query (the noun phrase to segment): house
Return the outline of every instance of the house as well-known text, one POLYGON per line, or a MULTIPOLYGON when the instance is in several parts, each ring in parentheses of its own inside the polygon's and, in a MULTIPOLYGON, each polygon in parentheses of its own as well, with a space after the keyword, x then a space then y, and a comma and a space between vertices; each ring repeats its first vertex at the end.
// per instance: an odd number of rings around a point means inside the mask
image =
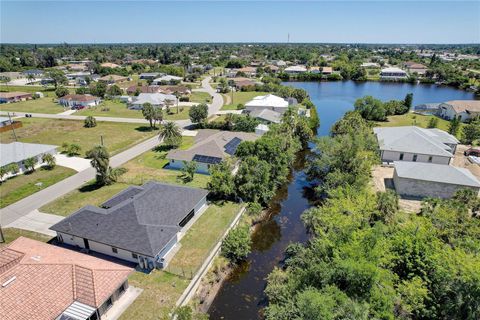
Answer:
POLYGON ((110 74, 112 75, 107 75, 99 78, 98 80, 99 82, 103 82, 109 84, 113 84, 123 82, 128 80, 128 77, 120 76, 121 75, 110 74))
POLYGON ((456 148, 459 141, 453 136, 439 129, 426 129, 414 126, 404 126, 400 127, 377 127, 373 129, 379 144, 382 162, 405 161, 422 162, 448 165, 455 154, 456 148))
POLYGON ((467 169, 441 164, 434 164, 414 162, 402 161, 394 161, 394 171, 393 180, 397 193, 403 196, 410 197, 416 197, 420 198, 427 197, 450 198, 460 189, 472 189, 478 195, 480 188, 480 181, 467 169))
POLYGON ((22 122, 20 121, 11 120, 9 117, 1 117, 0 115, 0 132, 4 132, 8 131, 22 127, 22 122))
POLYGON ((100 64, 101 67, 106 68, 120 68, 121 66, 117 64, 108 62, 107 62, 100 64))
POLYGON ((20 92, 0 92, 0 103, 9 103, 21 101, 24 101, 32 99, 32 93, 20 92))
POLYGON ((152 80, 156 78, 161 74, 159 73, 156 72, 152 73, 142 73, 139 75, 139 79, 152 80))
POLYGON ((265 124, 258 124, 256 128, 255 129, 255 134, 260 136, 268 132, 269 130, 269 126, 265 124))
POLYGON ((93 96, 89 94, 70 94, 59 98, 59 104, 66 107, 90 107, 98 105, 101 103, 101 99, 99 97, 93 96))
POLYGON ((307 68, 305 66, 301 65, 297 65, 295 66, 291 66, 284 69, 284 72, 288 74, 293 75, 307 72, 307 68))
POLYGON ((141 186, 131 186, 116 195, 98 207, 89 205, 82 208, 51 227, 50 229, 56 231, 58 240, 64 243, 136 263, 143 269, 164 268, 168 263, 168 259, 173 258, 172 253, 181 238, 191 225, 205 210, 208 191, 201 189, 154 182, 149 182, 141 186))
POLYGON ((443 118, 450 120, 455 117, 459 117, 462 122, 464 122, 470 119, 480 116, 480 100, 455 100, 451 101, 448 101, 440 104, 439 111, 438 115, 443 118))
POLYGON ((100 319, 128 289, 128 275, 134 270, 121 264, 111 262, 64 248, 23 237, 20 237, 7 246, 0 248, 0 281, 2 285, 0 289, 0 311, 2 320, 54 320, 58 319, 67 320, 87 320, 100 319))
POLYGON ((389 67, 381 70, 380 74, 380 78, 384 80, 399 80, 406 79, 408 78, 408 74, 403 70, 399 68, 395 67, 389 67))
POLYGON ((331 67, 323 67, 322 70, 322 75, 331 75, 333 72, 333 68, 331 67))
POLYGON ((247 66, 247 67, 240 68, 236 70, 238 75, 238 73, 242 73, 249 77, 252 77, 256 75, 257 69, 257 68, 251 66, 247 66))
POLYGON ((415 73, 419 75, 425 75, 428 69, 425 65, 415 62, 410 61, 404 63, 404 67, 408 72, 412 74, 415 73))
POLYGON ((44 71, 43 70, 35 69, 31 69, 29 70, 23 71, 22 74, 26 77, 28 77, 30 75, 35 77, 36 78, 42 77, 44 75, 44 71))
POLYGON ((248 113, 250 116, 257 119, 261 122, 265 124, 275 123, 279 124, 282 120, 282 113, 268 109, 256 109, 248 113))
POLYGON ((380 68, 380 65, 378 63, 370 62, 366 62, 359 65, 363 68, 380 68))
POLYGON ((236 90, 240 90, 244 87, 246 87, 255 86, 256 82, 248 78, 240 77, 236 78, 230 78, 228 79, 228 83, 232 88, 233 86, 236 90))
POLYGON ((169 152, 166 157, 169 161, 168 168, 179 170, 184 167, 184 162, 196 161, 197 167, 196 172, 205 174, 209 174, 209 169, 211 165, 219 164, 222 161, 229 157, 233 156, 239 144, 243 141, 253 141, 258 138, 255 134, 251 133, 227 131, 209 130, 200 130, 195 139, 195 144, 187 150, 174 149, 169 152))
POLYGON ((177 99, 175 95, 158 93, 141 93, 136 97, 134 98, 129 106, 129 109, 139 110, 143 109, 143 105, 146 103, 150 103, 153 107, 162 108, 168 105, 173 105, 177 103, 177 99))
POLYGON ((266 72, 277 73, 281 69, 278 66, 274 65, 268 65, 264 68, 266 72))
POLYGON ((156 85, 152 85, 148 86, 148 85, 143 86, 131 85, 133 86, 129 86, 126 91, 128 93, 126 94, 132 95, 136 93, 138 89, 139 94, 140 93, 159 93, 160 91, 160 86, 156 85))
POLYGON ((417 113, 419 113, 429 115, 438 115, 438 114, 440 110, 440 104, 442 103, 424 103, 426 104, 421 104, 414 107, 414 111, 417 113))
POLYGON ((245 104, 245 109, 250 112, 255 110, 262 109, 268 109, 282 113, 286 111, 289 105, 288 101, 280 97, 276 96, 272 94, 267 95, 254 97, 254 98, 245 104))
POLYGON ((278 60, 274 62, 275 65, 281 68, 284 67, 288 66, 286 65, 288 64, 284 61, 282 60, 278 60))
POLYGON ((25 170, 23 163, 24 160, 32 157, 36 158, 39 164, 43 164, 42 158, 44 154, 50 154, 54 155, 57 154, 57 146, 52 145, 40 144, 17 142, 13 142, 5 144, 0 142, 0 167, 15 163, 19 166, 21 173, 25 170))
POLYGON ((164 86, 160 86, 160 93, 169 94, 177 94, 183 96, 187 96, 191 94, 191 90, 188 87, 179 85, 166 85, 164 86))
POLYGON ((317 66, 313 66, 308 68, 308 72, 312 73, 313 74, 320 74, 321 72, 321 68, 317 66))
POLYGON ((170 75, 165 75, 163 76, 162 76, 153 80, 152 84, 157 85, 176 84, 182 81, 184 79, 181 77, 170 75))

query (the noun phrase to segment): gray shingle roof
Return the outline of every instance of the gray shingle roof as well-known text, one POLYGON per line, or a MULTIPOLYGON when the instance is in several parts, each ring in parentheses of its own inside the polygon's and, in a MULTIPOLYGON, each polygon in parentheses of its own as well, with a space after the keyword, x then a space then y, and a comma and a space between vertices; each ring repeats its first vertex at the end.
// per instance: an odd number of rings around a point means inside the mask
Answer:
POLYGON ((149 182, 140 187, 130 187, 103 204, 105 206, 113 205, 108 209, 99 208, 94 206, 87 206, 82 208, 50 228, 52 230, 69 234, 144 255, 153 257, 157 255, 165 246, 181 229, 179 223, 209 192, 202 189, 170 185, 156 182, 149 182))
POLYGON ((278 112, 268 109, 258 109, 250 112, 250 116, 256 118, 267 121, 273 123, 279 123, 281 122, 282 114, 278 112))
POLYGON ((469 170, 448 165, 416 162, 400 161, 395 161, 394 164, 398 177, 419 180, 466 186, 476 187, 480 188, 480 182, 469 170))
POLYGON ((439 129, 425 129, 414 126, 404 126, 400 127, 377 127, 373 129, 379 143, 380 150, 384 150, 422 154, 449 157, 453 157, 452 150, 446 143, 451 144, 458 144, 459 142, 455 137, 439 129))
POLYGON ((4 144, 0 143, 0 166, 7 165, 11 163, 17 163, 22 161, 30 157, 34 157, 48 152, 54 152, 58 146, 42 144, 25 143, 19 142, 13 142, 8 144, 4 144))

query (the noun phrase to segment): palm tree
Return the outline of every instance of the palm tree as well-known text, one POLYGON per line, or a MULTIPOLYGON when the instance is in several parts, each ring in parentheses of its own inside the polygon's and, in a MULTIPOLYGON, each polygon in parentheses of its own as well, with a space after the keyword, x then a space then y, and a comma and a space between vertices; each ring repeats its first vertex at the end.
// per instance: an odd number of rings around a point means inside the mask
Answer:
POLYGON ((32 74, 28 74, 27 77, 28 82, 31 83, 35 80, 35 76, 32 74))
POLYGON ((49 153, 45 153, 42 157, 42 162, 46 163, 46 164, 49 169, 53 169, 55 167, 56 163, 56 159, 53 155, 49 153))
POLYGON ((173 122, 166 122, 160 130, 159 139, 160 141, 164 141, 166 145, 173 147, 177 147, 180 145, 182 138, 181 131, 177 124, 173 122))

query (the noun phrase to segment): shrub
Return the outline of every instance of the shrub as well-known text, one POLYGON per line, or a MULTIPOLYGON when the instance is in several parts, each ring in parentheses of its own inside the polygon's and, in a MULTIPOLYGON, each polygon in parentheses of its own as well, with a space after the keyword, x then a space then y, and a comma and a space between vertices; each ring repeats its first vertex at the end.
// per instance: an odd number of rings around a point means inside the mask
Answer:
POLYGON ((65 96, 69 94, 69 90, 66 88, 62 86, 58 87, 55 91, 56 94, 58 98, 59 96, 59 98, 65 96))
POLYGON ((97 126, 96 119, 92 116, 87 116, 87 117, 84 122, 84 127, 89 128, 95 127, 97 126))
POLYGON ((247 257, 250 252, 251 248, 251 241, 248 226, 243 226, 232 229, 222 243, 222 247, 221 249, 222 255, 228 259, 233 263, 237 263, 243 260, 247 257))

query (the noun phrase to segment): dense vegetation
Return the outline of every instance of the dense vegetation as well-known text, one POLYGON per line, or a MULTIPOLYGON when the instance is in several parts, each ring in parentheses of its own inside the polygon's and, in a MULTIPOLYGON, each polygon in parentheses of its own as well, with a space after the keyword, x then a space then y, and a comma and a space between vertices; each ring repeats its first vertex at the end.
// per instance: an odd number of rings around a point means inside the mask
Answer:
POLYGON ((275 269, 269 276, 266 292, 270 302, 264 313, 268 319, 478 319, 480 315, 480 259, 479 218, 480 202, 472 192, 459 192, 453 200, 430 199, 425 201, 419 214, 407 214, 398 209, 398 198, 391 192, 374 194, 369 187, 370 166, 378 159, 369 124, 355 112, 350 112, 332 128, 332 136, 318 140, 315 144, 319 150, 314 156, 309 171, 310 178, 321 183, 317 190, 326 197, 321 206, 312 208, 304 213, 303 220, 312 237, 308 244, 291 244, 286 251, 285 268, 275 269))

